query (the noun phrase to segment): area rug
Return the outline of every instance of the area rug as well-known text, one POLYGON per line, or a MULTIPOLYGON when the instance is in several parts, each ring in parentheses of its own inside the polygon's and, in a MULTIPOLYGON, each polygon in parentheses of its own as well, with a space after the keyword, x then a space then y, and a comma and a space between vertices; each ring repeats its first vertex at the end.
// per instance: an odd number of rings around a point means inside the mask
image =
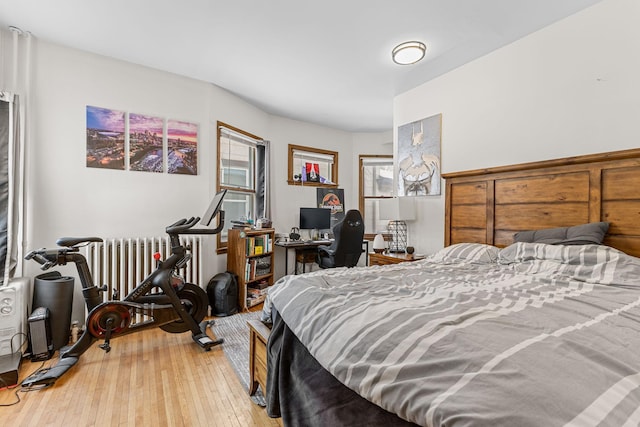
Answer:
MULTIPOLYGON (((247 324, 248 320, 255 320, 259 319, 260 311, 236 314, 226 317, 217 317, 213 326, 214 335, 218 338, 223 338, 224 341, 221 346, 225 355, 236 373, 247 393, 249 389, 249 328, 247 324)), ((254 402, 261 406, 266 406, 266 402, 260 386, 256 392, 251 398, 254 402)))

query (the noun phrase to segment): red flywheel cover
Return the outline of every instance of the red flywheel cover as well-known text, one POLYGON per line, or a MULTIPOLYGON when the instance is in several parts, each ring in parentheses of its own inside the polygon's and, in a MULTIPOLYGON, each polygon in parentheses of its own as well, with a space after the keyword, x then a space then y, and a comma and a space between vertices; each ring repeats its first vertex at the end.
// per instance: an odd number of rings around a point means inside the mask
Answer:
POLYGON ((121 332, 127 328, 131 322, 131 316, 129 311, 125 306, 117 304, 107 304, 94 311, 88 320, 87 325, 91 334, 96 337, 102 337, 106 334, 107 328, 108 320, 112 318, 111 332, 112 336, 121 332))

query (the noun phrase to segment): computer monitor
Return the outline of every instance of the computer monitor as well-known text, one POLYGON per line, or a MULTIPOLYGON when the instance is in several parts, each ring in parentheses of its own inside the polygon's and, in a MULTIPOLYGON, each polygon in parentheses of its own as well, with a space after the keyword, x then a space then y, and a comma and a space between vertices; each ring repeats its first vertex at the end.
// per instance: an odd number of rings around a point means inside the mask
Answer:
POLYGON ((331 228, 331 209, 325 208, 300 208, 300 229, 314 229, 318 230, 329 229, 331 228))
POLYGON ((205 213, 201 219, 200 223, 206 226, 210 225, 213 218, 217 215, 221 208, 224 197, 227 191, 226 189, 225 189, 218 192, 211 201, 209 206, 205 213))

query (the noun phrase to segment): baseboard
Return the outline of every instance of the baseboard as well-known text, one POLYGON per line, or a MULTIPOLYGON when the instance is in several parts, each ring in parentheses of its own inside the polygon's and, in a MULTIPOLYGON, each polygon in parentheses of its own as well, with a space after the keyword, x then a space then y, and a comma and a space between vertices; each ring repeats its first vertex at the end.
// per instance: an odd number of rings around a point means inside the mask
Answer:
POLYGON ((0 356, 0 389, 17 385, 18 381, 18 373, 21 361, 21 353, 17 352, 9 355, 0 356))

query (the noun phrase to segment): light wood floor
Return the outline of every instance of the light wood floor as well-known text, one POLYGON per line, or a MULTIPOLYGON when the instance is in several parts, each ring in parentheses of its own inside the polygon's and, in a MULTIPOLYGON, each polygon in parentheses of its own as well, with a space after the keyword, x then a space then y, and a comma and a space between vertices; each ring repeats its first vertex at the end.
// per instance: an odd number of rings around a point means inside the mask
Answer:
MULTIPOLYGON (((80 358, 79 362, 51 387, 38 391, 18 392, 21 402, 9 407, 0 407, 0 424, 7 426, 173 426, 282 426, 281 420, 269 418, 264 409, 252 402, 223 353, 219 345, 207 353, 191 341, 190 333, 168 334, 157 328, 111 340, 111 352, 106 353, 95 344, 80 358)), ((18 377, 20 381, 41 366, 41 362, 34 363, 24 360, 18 377)), ((0 404, 7 404, 16 400, 15 390, 0 390, 0 404)), ((52 365, 57 359, 57 355, 44 365, 52 365)))

